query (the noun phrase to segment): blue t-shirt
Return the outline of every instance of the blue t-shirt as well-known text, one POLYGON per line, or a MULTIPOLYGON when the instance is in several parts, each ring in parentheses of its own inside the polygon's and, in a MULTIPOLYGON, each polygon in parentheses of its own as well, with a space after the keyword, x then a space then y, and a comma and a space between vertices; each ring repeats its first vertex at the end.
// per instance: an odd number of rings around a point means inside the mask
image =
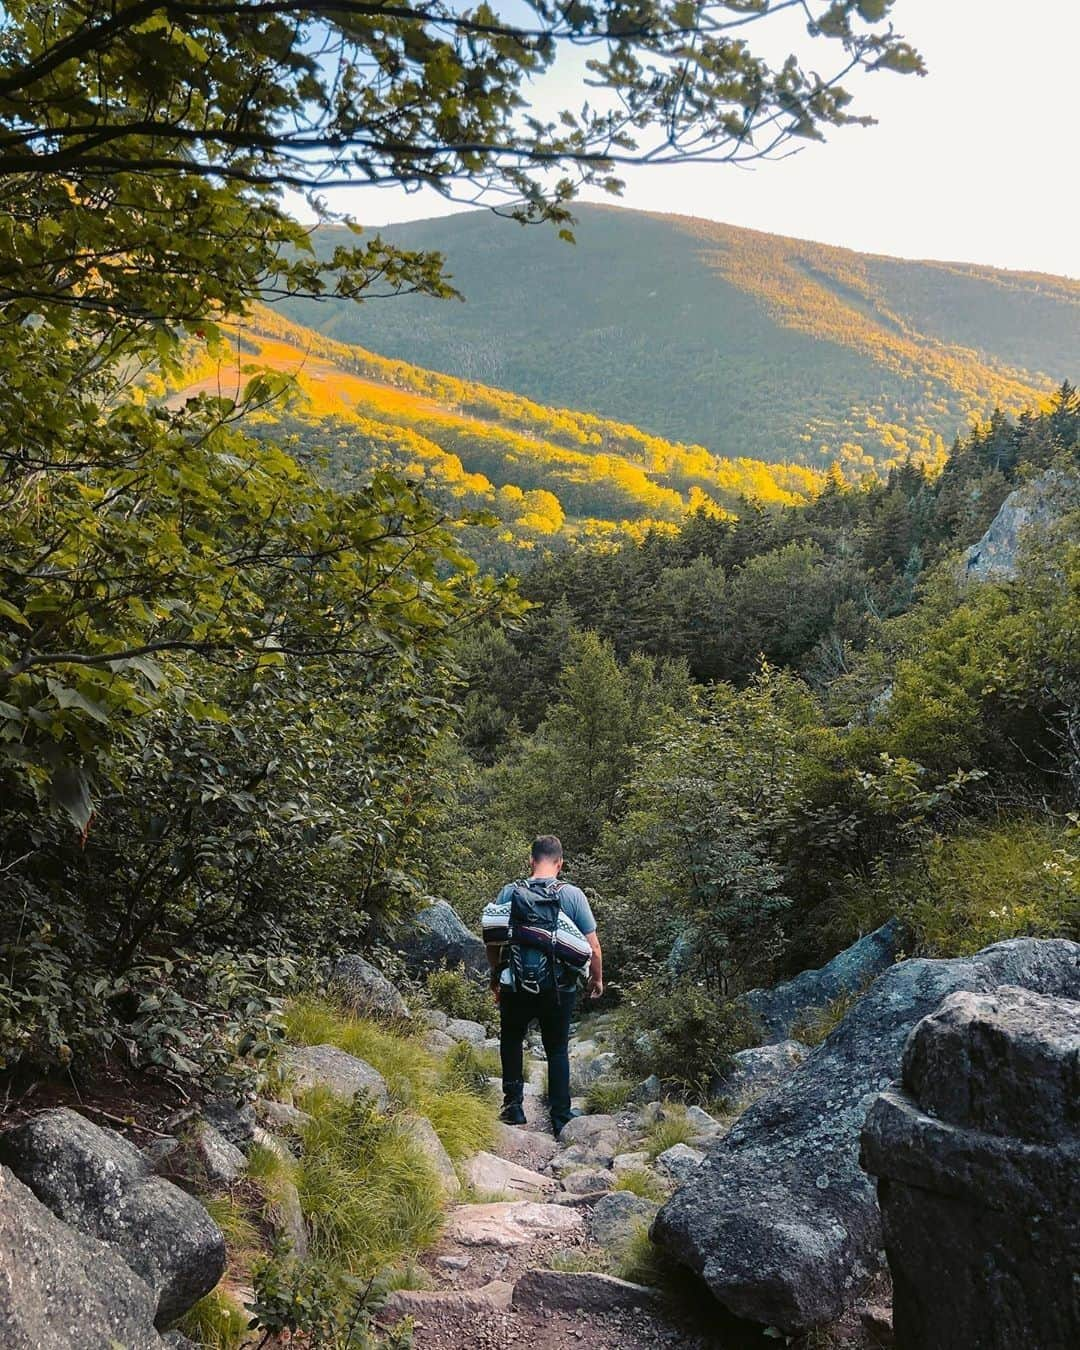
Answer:
MULTIPOLYGON (((568 883, 562 883, 559 892, 560 909, 576 926, 582 934, 586 936, 596 931, 597 925, 587 898, 580 888, 568 883)), ((510 903, 515 883, 511 882, 504 886, 498 898, 498 903, 510 903)), ((556 879, 543 878, 543 882, 550 883, 556 879)))

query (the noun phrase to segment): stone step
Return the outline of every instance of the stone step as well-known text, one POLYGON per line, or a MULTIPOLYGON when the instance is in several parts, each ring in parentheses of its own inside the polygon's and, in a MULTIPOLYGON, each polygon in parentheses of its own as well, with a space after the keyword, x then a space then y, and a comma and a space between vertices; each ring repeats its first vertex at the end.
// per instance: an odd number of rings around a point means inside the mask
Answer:
POLYGON ((540 1196, 553 1189, 554 1184, 551 1178, 492 1153, 481 1150, 465 1163, 463 1169, 467 1181, 477 1192, 498 1193, 509 1199, 540 1196))
POLYGON ((513 1285, 507 1281, 494 1280, 478 1288, 459 1290, 397 1290, 390 1294, 380 1310, 380 1319, 393 1322, 407 1315, 421 1321, 435 1319, 442 1313, 465 1311, 506 1310, 511 1306, 513 1285))
POLYGON ((556 1235, 566 1237, 586 1232, 584 1218, 578 1210, 553 1203, 530 1201, 514 1201, 459 1206, 450 1212, 446 1228, 446 1237, 465 1246, 491 1246, 507 1248, 529 1245, 545 1236, 556 1235))

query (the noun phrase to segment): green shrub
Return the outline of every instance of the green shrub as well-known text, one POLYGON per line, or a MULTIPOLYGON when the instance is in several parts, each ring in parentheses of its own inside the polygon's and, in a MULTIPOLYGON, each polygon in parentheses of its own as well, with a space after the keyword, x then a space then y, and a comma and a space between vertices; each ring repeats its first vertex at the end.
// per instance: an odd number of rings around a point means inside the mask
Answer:
POLYGON ((627 1008, 615 1032, 613 1043, 620 1071, 637 1082, 653 1074, 697 1100, 707 1099, 712 1082, 730 1068, 732 1054, 755 1042, 748 1016, 732 1002, 719 1000, 698 984, 664 975, 650 977, 632 988, 627 1008))
POLYGON ((497 1117, 495 1104, 490 1097, 480 1097, 471 1092, 442 1090, 420 1100, 416 1106, 430 1121, 451 1158, 457 1162, 483 1149, 490 1149, 494 1142, 497 1117))
POLYGON ((483 1024, 491 1034, 497 1024, 497 1015, 487 984, 470 975, 462 964, 453 969, 442 969, 431 971, 426 977, 426 990, 432 1006, 451 1017, 474 1021, 483 1024))
POLYGON ((933 842, 925 870, 905 878, 899 911, 915 932, 918 950, 933 956, 968 955, 996 941, 1019 936, 1076 938, 1080 933, 1080 849, 1075 832, 1041 822, 1017 820, 933 842))

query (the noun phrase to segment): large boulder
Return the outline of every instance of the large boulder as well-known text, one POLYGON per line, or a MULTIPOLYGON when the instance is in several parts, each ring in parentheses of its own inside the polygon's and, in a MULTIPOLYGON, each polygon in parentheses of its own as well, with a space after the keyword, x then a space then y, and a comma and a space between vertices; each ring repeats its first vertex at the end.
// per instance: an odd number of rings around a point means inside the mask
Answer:
POLYGON ((120 1345, 126 1350, 162 1350, 164 1343, 153 1326, 158 1299, 111 1245, 66 1225, 6 1168, 0 1165, 0 1344, 7 1350, 99 1350, 120 1345))
POLYGON ((295 1086, 301 1090, 321 1086, 338 1096, 351 1097, 360 1092, 369 1093, 383 1110, 389 1105, 389 1095, 385 1080, 371 1065, 331 1044, 313 1046, 291 1046, 283 1054, 284 1064, 295 1086))
POLYGON ((826 1006, 841 996, 858 993, 876 977, 894 963, 901 945, 904 930, 900 920, 893 918, 840 953, 823 967, 802 972, 791 980, 771 988, 752 990, 743 995, 741 1001, 763 1030, 765 1043, 784 1041, 790 1036, 793 1028, 803 1015, 826 1006))
POLYGON ((120 1135, 97 1126, 68 1108, 44 1111, 0 1137, 0 1158, 58 1218, 82 1233, 109 1243, 148 1286, 155 1300, 154 1321, 159 1326, 167 1326, 216 1286, 225 1268, 226 1252, 222 1234, 201 1203, 152 1171, 144 1155, 120 1135))
POLYGON ((1080 503, 1080 478, 1055 468, 1049 470, 1009 493, 982 537, 966 551, 961 561, 961 575, 974 581, 1006 581, 1016 579, 1022 546, 1026 535, 1043 531, 1080 503))
POLYGON ((409 1008, 400 992, 378 969, 359 954, 352 953, 341 956, 336 962, 331 973, 330 989, 339 999, 354 1011, 393 1022, 407 1019, 411 1016, 409 1008))
POLYGON ((714 1082, 711 1095, 724 1098, 732 1106, 746 1105, 771 1091, 789 1076, 804 1061, 810 1048, 797 1040, 786 1039, 774 1043, 753 1047, 735 1053, 732 1057, 732 1066, 728 1073, 714 1082))
POLYGON ((908 960, 885 972, 834 1031, 781 1086, 746 1111, 687 1182, 662 1208, 651 1234, 672 1256, 698 1273, 719 1301, 736 1315, 792 1333, 836 1318, 856 1295, 865 1277, 880 1267, 881 1225, 873 1184, 859 1166, 859 1132, 872 1098, 898 1076, 904 1044, 913 1026, 955 991, 988 992, 1008 983, 1053 996, 1076 997, 1080 991, 1080 945, 1062 940, 1019 939, 994 945, 969 958, 950 960, 908 960))
POLYGON ((440 899, 420 912, 400 940, 400 951, 408 967, 415 972, 464 964, 467 970, 475 974, 484 974, 489 970, 484 943, 468 929, 448 902, 440 899))
POLYGON ((964 1344, 988 1350, 1052 1350, 1080 1343, 1080 1296, 1075 1275, 1080 1269, 1080 1001, 1047 997, 1007 986, 989 994, 956 993, 916 1026, 905 1051, 902 1083, 876 1099, 862 1132, 864 1167, 877 1176, 886 1250, 894 1282, 894 1330, 899 1350, 942 1350, 964 1344))

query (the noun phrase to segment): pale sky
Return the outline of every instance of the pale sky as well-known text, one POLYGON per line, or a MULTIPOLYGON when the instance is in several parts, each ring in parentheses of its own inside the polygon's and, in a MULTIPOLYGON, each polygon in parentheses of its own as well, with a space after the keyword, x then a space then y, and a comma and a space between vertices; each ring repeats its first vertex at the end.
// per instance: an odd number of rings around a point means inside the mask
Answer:
MULTIPOLYGON (((1080 131, 1080 0, 896 0, 892 22, 923 54, 930 72, 923 78, 882 73, 848 85, 857 95, 857 110, 877 116, 879 126, 836 130, 824 144, 809 144, 797 156, 749 169, 689 165, 625 171, 624 206, 685 214, 900 257, 966 261, 1080 277, 1080 196, 1076 184, 1076 161, 1080 131)), ((329 194, 331 204, 370 226, 427 217, 455 209, 433 193, 410 195, 391 189, 348 189, 329 194)), ((560 77, 561 91, 572 91, 572 71, 560 77)), ((825 70, 826 46, 813 64, 825 70)), ((762 23, 759 39, 774 20, 762 23)))

